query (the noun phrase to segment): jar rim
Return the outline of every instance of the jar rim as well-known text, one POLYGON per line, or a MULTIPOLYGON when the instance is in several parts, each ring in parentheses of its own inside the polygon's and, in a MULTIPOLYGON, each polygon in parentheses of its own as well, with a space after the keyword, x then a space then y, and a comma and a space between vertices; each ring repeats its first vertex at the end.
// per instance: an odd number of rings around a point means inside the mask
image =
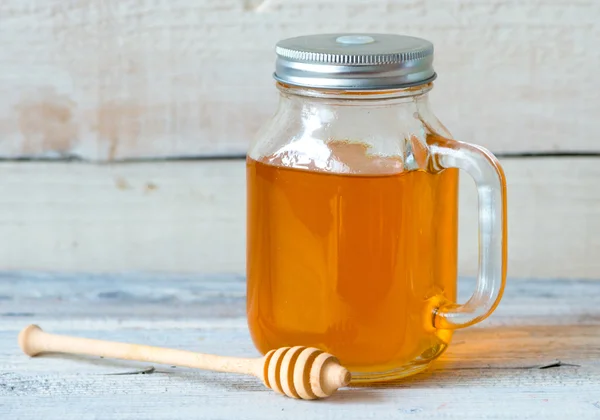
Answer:
POLYGON ((342 88, 331 88, 300 86, 287 83, 280 81, 276 81, 276 87, 280 92, 288 94, 317 98, 326 98, 344 100, 373 100, 394 99, 418 96, 426 94, 433 89, 434 81, 427 81, 412 86, 383 89, 374 89, 350 90, 342 88))

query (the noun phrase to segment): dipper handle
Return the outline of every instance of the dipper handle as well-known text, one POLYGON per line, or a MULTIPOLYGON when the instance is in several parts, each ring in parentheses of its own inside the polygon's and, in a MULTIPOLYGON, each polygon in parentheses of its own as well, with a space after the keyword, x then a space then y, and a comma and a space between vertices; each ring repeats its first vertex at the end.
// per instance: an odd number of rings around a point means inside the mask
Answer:
POLYGON ((262 366, 261 359, 238 358, 199 353, 188 351, 135 344, 123 343, 53 334, 45 332, 37 325, 30 325, 20 332, 18 340, 20 346, 24 353, 32 357, 42 353, 54 352, 95 356, 118 359, 148 362, 217 371, 255 375, 260 371, 262 366))

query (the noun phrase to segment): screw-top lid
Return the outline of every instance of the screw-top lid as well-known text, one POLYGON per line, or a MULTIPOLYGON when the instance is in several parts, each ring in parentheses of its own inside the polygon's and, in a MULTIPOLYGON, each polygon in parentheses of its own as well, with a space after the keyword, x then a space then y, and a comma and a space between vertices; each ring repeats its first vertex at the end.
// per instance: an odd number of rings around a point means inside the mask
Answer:
POLYGON ((352 90, 370 90, 402 88, 427 83, 434 80, 436 75, 432 65, 433 59, 433 44, 425 39, 407 36, 390 34, 375 34, 338 33, 311 35, 285 39, 277 43, 276 48, 277 59, 276 64, 275 79, 285 84, 307 87, 352 90))

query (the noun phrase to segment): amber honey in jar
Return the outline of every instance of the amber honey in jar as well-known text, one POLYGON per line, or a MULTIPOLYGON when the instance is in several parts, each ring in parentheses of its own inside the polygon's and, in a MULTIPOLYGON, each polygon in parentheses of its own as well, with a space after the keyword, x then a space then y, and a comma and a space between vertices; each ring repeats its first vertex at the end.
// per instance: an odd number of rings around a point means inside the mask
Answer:
POLYGON ((442 354, 450 342, 452 331, 481 321, 493 311, 501 298, 506 272, 506 235, 505 178, 497 159, 484 148, 456 141, 433 114, 428 98, 435 77, 432 44, 424 39, 390 34, 323 34, 287 39, 277 43, 275 80, 280 93, 279 107, 250 146, 247 162, 247 316, 252 339, 261 353, 284 346, 314 346, 335 355, 351 370, 355 383, 395 379, 421 371, 442 354), (477 286, 470 300, 463 304, 456 303, 458 228, 458 176, 460 168, 475 179, 479 196, 480 262, 477 286))

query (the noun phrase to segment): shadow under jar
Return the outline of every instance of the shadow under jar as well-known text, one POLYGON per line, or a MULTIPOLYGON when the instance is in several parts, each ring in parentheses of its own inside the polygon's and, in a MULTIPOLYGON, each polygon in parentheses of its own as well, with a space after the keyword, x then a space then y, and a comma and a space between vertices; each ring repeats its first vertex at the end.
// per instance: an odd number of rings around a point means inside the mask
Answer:
POLYGON ((454 329, 468 326, 487 318, 501 299, 506 273, 506 188, 503 172, 497 160, 485 148, 455 141, 434 115, 427 100, 435 78, 432 43, 419 38, 385 34, 321 34, 288 39, 278 42, 275 78, 281 95, 278 109, 251 144, 247 161, 247 317, 253 341, 261 353, 284 346, 313 346, 334 354, 352 373, 354 383, 397 379, 423 370, 447 348, 454 329), (476 180, 479 198, 479 274, 475 292, 466 304, 456 304, 458 228, 458 169, 463 169, 476 180))

